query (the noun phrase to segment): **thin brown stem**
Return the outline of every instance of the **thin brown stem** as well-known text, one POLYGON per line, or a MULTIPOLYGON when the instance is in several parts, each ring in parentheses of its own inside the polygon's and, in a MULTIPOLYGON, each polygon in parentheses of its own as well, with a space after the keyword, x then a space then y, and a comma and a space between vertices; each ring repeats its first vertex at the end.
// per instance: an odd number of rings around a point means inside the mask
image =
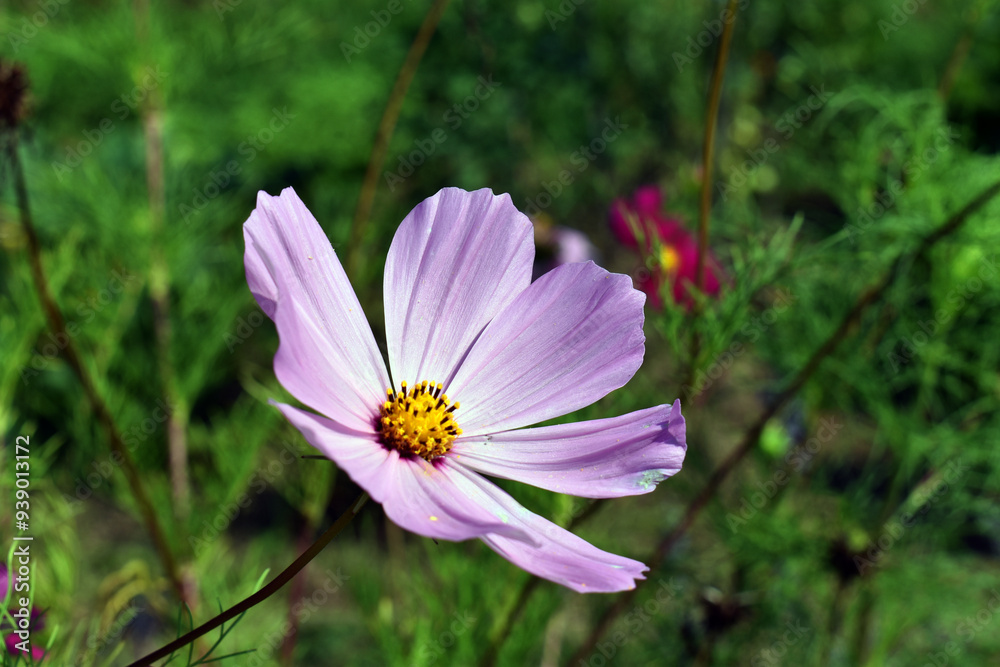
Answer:
MULTIPOLYGON (((144 130, 146 176, 149 207, 151 248, 150 257, 150 296, 152 305, 156 359, 165 400, 169 407, 167 429, 168 458, 175 514, 185 518, 189 510, 189 493, 186 432, 187 424, 187 407, 179 392, 170 351, 172 347, 172 328, 170 312, 170 267, 163 254, 164 238, 163 230, 166 214, 163 150, 163 99, 158 87, 152 87, 141 111, 144 130)), ((143 52, 146 66, 152 67, 150 28, 150 13, 149 0, 135 0, 134 7, 137 40, 143 52)))
POLYGON ((349 252, 347 264, 347 272, 350 277, 356 278, 360 260, 363 255, 362 242, 371 214, 379 173, 382 166, 408 89, 436 28, 450 0, 434 0, 411 46, 397 77, 379 125, 363 182, 349 237, 349 252))
MULTIPOLYGON (((689 504, 680 522, 661 541, 647 561, 651 572, 657 570, 679 539, 685 534, 731 472, 756 446, 766 425, 808 381, 826 357, 830 356, 860 321, 861 316, 868 307, 882 298, 899 275, 900 267, 927 252, 934 244, 958 230, 972 215, 1000 192, 1000 181, 984 191, 932 233, 925 237, 913 252, 900 252, 880 281, 866 290, 858 299, 837 328, 814 353, 788 386, 773 401, 749 429, 741 442, 715 469, 700 492, 689 504)), ((615 620, 628 607, 640 588, 640 586, 619 596, 613 605, 606 610, 587 639, 568 664, 575 665, 586 657, 615 620)))
POLYGON ((707 253, 709 220, 711 208, 711 192, 714 157, 714 149, 717 121, 721 97, 721 93, 738 6, 738 0, 729 0, 726 11, 729 20, 725 21, 718 54, 712 76, 703 147, 703 175, 700 194, 698 237, 698 251, 696 267, 696 287, 699 292, 703 291, 705 280, 706 257, 707 253))
POLYGON ((112 451, 119 456, 130 490, 138 505, 141 516, 172 587, 180 600, 186 600, 186 593, 173 555, 152 503, 142 483, 133 459, 111 414, 80 356, 72 337, 67 333, 65 319, 50 290, 41 259, 41 248, 31 215, 25 178, 17 148, 17 136, 15 131, 10 131, 5 147, 13 177, 14 189, 21 220, 27 239, 29 261, 35 286, 50 328, 59 340, 65 341, 61 352, 82 385, 85 394, 108 438, 112 451))
MULTIPOLYGON (((703 145, 702 165, 703 170, 700 194, 698 233, 698 250, 695 275, 695 290, 700 296, 704 291, 711 205, 711 194, 714 160, 714 148, 721 94, 733 30, 738 9, 738 0, 729 0, 724 16, 728 16, 728 20, 724 21, 719 50, 712 74, 703 145)), ((697 320, 700 313, 700 301, 695 299, 692 308, 692 319, 690 363, 688 369, 688 379, 682 386, 692 386, 701 350, 701 338, 697 325, 697 320)))
POLYGON ((228 621, 244 613, 276 593, 290 581, 332 541, 353 519, 369 498, 368 493, 362 493, 356 501, 304 552, 290 565, 260 590, 196 628, 154 652, 132 663, 127 667, 149 667, 154 662, 168 656, 228 621))
POLYGON ((980 12, 977 8, 969 9, 970 17, 966 22, 952 52, 939 83, 938 92, 939 97, 944 101, 948 99, 959 71, 966 60, 974 40, 976 27, 979 21, 980 12))

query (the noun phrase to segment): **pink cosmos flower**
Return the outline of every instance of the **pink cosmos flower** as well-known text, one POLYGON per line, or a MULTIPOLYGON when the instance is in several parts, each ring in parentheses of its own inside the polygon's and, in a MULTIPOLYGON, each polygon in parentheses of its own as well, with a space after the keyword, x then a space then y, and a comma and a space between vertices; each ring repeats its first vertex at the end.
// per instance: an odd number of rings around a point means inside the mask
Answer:
POLYGON ((634 560, 604 552, 525 508, 482 475, 506 478, 562 493, 597 498, 646 493, 681 468, 687 446, 679 401, 608 419, 522 429, 591 404, 628 381, 640 366, 644 352, 643 295, 632 288, 628 277, 607 272, 592 262, 562 265, 531 283, 533 247, 531 222, 513 206, 509 195, 447 188, 419 204, 399 226, 387 256, 384 277, 384 302, 390 377, 362 308, 327 237, 290 187, 276 197, 260 192, 256 208, 244 226, 248 286, 262 309, 275 321, 281 342, 274 361, 276 377, 289 392, 320 415, 285 404, 275 404, 312 445, 336 463, 377 501, 395 524, 423 536, 453 541, 478 538, 504 557, 531 573, 584 593, 629 590, 647 568, 634 560))
MULTIPOLYGON (((698 246, 693 236, 688 233, 681 221, 665 216, 662 212, 663 199, 661 191, 655 186, 645 186, 635 191, 631 202, 619 199, 612 204, 609 217, 611 229, 620 242, 631 248, 640 249, 639 238, 643 239, 640 253, 653 259, 650 273, 637 281, 638 287, 650 297, 651 305, 656 309, 662 308, 661 286, 672 285, 673 300, 690 308, 693 303, 689 290, 694 288, 696 281, 698 246)), ((717 295, 720 287, 717 264, 710 252, 706 258, 704 292, 709 295, 717 295)))

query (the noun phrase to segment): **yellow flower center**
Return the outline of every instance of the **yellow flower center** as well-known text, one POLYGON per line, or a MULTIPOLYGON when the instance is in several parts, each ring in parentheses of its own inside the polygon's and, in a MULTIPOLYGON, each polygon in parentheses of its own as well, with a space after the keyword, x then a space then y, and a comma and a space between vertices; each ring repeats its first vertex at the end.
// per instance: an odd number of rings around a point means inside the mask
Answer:
POLYGON ((678 253, 672 246, 664 245, 660 249, 658 257, 661 269, 669 275, 675 273, 680 262, 680 258, 678 253))
POLYGON ((402 454, 419 456, 429 461, 445 454, 451 447, 456 437, 462 433, 454 419, 454 413, 461 405, 457 402, 450 406, 448 396, 442 394, 442 384, 424 381, 409 391, 406 382, 402 382, 400 391, 396 393, 392 387, 387 389, 387 400, 381 405, 378 428, 383 444, 398 451, 402 454))

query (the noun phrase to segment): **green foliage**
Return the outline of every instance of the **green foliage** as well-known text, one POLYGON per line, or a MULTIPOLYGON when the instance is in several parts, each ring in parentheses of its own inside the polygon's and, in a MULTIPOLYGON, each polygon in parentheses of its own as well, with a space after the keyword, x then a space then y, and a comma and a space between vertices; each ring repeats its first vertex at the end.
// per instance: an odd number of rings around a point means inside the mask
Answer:
MULTIPOLYGON (((0 196, 0 498, 13 497, 13 438, 31 436, 34 606, 46 610, 46 627, 32 637, 56 665, 122 666, 244 598, 262 572, 280 572, 359 492, 331 462, 300 458, 314 452, 268 401, 289 399, 270 368, 279 337, 245 287, 242 226, 259 192, 294 186, 345 259, 353 215, 382 111, 429 3, 409 2, 361 48, 355 41, 386 3, 304 1, 282 5, 204 1, 153 3, 144 22, 141 3, 15 3, 0 16, 4 56, 24 63, 31 82, 31 107, 20 148, 49 287, 73 330, 72 341, 124 436, 193 596, 192 609, 179 608, 105 434, 40 308, 6 164, 0 196), (187 506, 173 495, 167 441, 171 418, 186 434, 190 496, 187 506), (163 220, 149 198, 149 132, 162 133, 163 220), (165 287, 171 339, 161 359, 157 351, 160 285, 165 287)), ((992 665, 1000 654, 995 603, 1000 535, 998 440, 1000 348, 999 203, 990 202, 954 235, 899 266, 886 296, 871 306, 764 434, 584 664, 690 664, 914 665, 946 651, 951 664, 992 665)), ((697 318, 682 306, 647 311, 645 363, 627 387, 560 421, 601 418, 681 398, 689 429, 686 468, 649 495, 607 501, 573 530, 603 549, 646 560, 750 425, 838 326, 857 298, 927 235, 999 178, 997 2, 816 1, 740 3, 718 122, 710 244, 725 274, 720 296, 700 298, 697 318)), ((383 167, 354 285, 382 345, 382 267, 396 225, 415 204, 444 186, 489 187, 591 236, 609 270, 636 275, 645 260, 614 242, 605 222, 610 202, 652 182, 667 194, 666 209, 694 231, 698 208, 707 87, 719 41, 712 31, 723 3, 469 2, 448 7, 406 95, 383 167), (628 126, 593 159, 573 160, 611 122, 628 126), (543 205, 563 169, 574 179, 543 205), (419 150, 437 131, 447 137, 421 158, 419 150), (484 79, 499 84, 477 100, 484 79)), ((498 633, 529 576, 479 543, 438 543, 399 530, 372 502, 292 585, 165 664, 282 665, 283 642, 294 635, 290 665, 476 665, 498 633)), ((503 644, 499 665, 565 664, 615 598, 579 595, 543 582, 503 644)), ((567 526, 589 506, 581 500, 501 481, 528 508, 567 526)), ((14 515, 0 503, 0 535, 7 546, 14 515)), ((2 667, 29 664, 3 652, 2 667)))

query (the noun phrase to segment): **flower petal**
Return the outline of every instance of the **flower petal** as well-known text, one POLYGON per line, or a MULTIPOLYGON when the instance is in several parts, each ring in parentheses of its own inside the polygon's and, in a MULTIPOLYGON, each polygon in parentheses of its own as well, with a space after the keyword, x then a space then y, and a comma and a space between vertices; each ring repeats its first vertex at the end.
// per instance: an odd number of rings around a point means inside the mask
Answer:
POLYGON ((386 513, 392 521, 404 529, 429 537, 455 541, 464 540, 494 533, 517 542, 537 543, 531 534, 521 527, 506 522, 504 513, 494 503, 484 502, 482 498, 470 498, 467 492, 457 486, 455 473, 443 465, 430 463, 419 457, 401 458, 393 449, 389 454, 394 478, 382 503, 386 513))
POLYGON ((643 216, 659 214, 663 206, 663 196, 659 187, 655 185, 646 185, 638 188, 633 194, 633 200, 634 210, 639 214, 643 216))
POLYGON ((257 207, 243 227, 246 244, 245 263, 248 283, 261 308, 278 324, 283 348, 276 359, 276 373, 280 357, 290 361, 284 368, 285 378, 297 373, 296 389, 288 388, 297 398, 331 417, 339 418, 344 407, 356 416, 371 414, 384 399, 389 382, 385 366, 362 308, 330 243, 317 222, 291 188, 286 188, 278 198, 259 192, 257 207), (283 317, 281 312, 286 302, 297 304, 295 312, 283 317), (318 386, 314 391, 305 389, 310 384, 318 386))
POLYGON ((469 468, 485 474, 514 480, 557 492, 583 497, 604 498, 649 493, 659 482, 681 470, 686 450, 684 421, 678 400, 671 406, 663 405, 612 418, 530 429, 522 429, 493 435, 459 438, 449 454, 469 468))
POLYGON ((424 380, 448 383, 473 342, 489 321, 529 285, 534 252, 531 222, 516 209, 507 194, 495 195, 487 189, 468 192, 455 188, 446 188, 419 204, 402 222, 396 233, 387 256, 384 279, 385 320, 389 359, 395 382, 406 381, 412 384, 424 380))
POLYGON ((633 289, 630 277, 610 273, 591 262, 559 266, 533 283, 486 327, 447 388, 450 398, 462 402, 456 419, 466 435, 479 435, 517 428, 560 416, 592 403, 626 383, 640 366, 644 352, 643 317, 644 294, 633 289))
POLYGON ((481 498, 478 502, 494 504, 509 514, 511 525, 522 528, 537 540, 536 545, 516 540, 503 535, 491 534, 481 538, 489 547, 516 565, 535 575, 560 584, 579 592, 615 592, 634 588, 636 579, 644 579, 643 572, 649 569, 640 562, 600 550, 577 536, 528 510, 494 484, 446 457, 446 466, 455 473, 457 483, 469 496, 481 498))
POLYGON ((427 537, 456 541, 479 537, 488 533, 501 534, 514 540, 534 541, 522 528, 505 523, 499 510, 471 499, 454 483, 455 473, 418 458, 401 458, 397 451, 388 449, 379 443, 375 434, 355 431, 327 418, 283 404, 276 404, 289 421, 301 432, 308 442, 337 464, 383 508, 389 518, 402 528, 427 537))
POLYGON ((320 324, 310 317, 297 298, 283 297, 275 317, 280 343, 274 358, 275 375, 284 388, 305 405, 357 431, 374 432, 375 420, 378 416, 378 407, 385 398, 374 383, 365 379, 358 381, 354 376, 345 358, 351 351, 343 349, 340 341, 325 334, 320 328, 320 324))
POLYGON ((350 478, 369 493, 379 503, 389 494, 390 474, 390 451, 380 444, 374 431, 364 432, 349 428, 334 420, 285 404, 273 402, 295 428, 299 430, 308 442, 347 473, 350 478))

